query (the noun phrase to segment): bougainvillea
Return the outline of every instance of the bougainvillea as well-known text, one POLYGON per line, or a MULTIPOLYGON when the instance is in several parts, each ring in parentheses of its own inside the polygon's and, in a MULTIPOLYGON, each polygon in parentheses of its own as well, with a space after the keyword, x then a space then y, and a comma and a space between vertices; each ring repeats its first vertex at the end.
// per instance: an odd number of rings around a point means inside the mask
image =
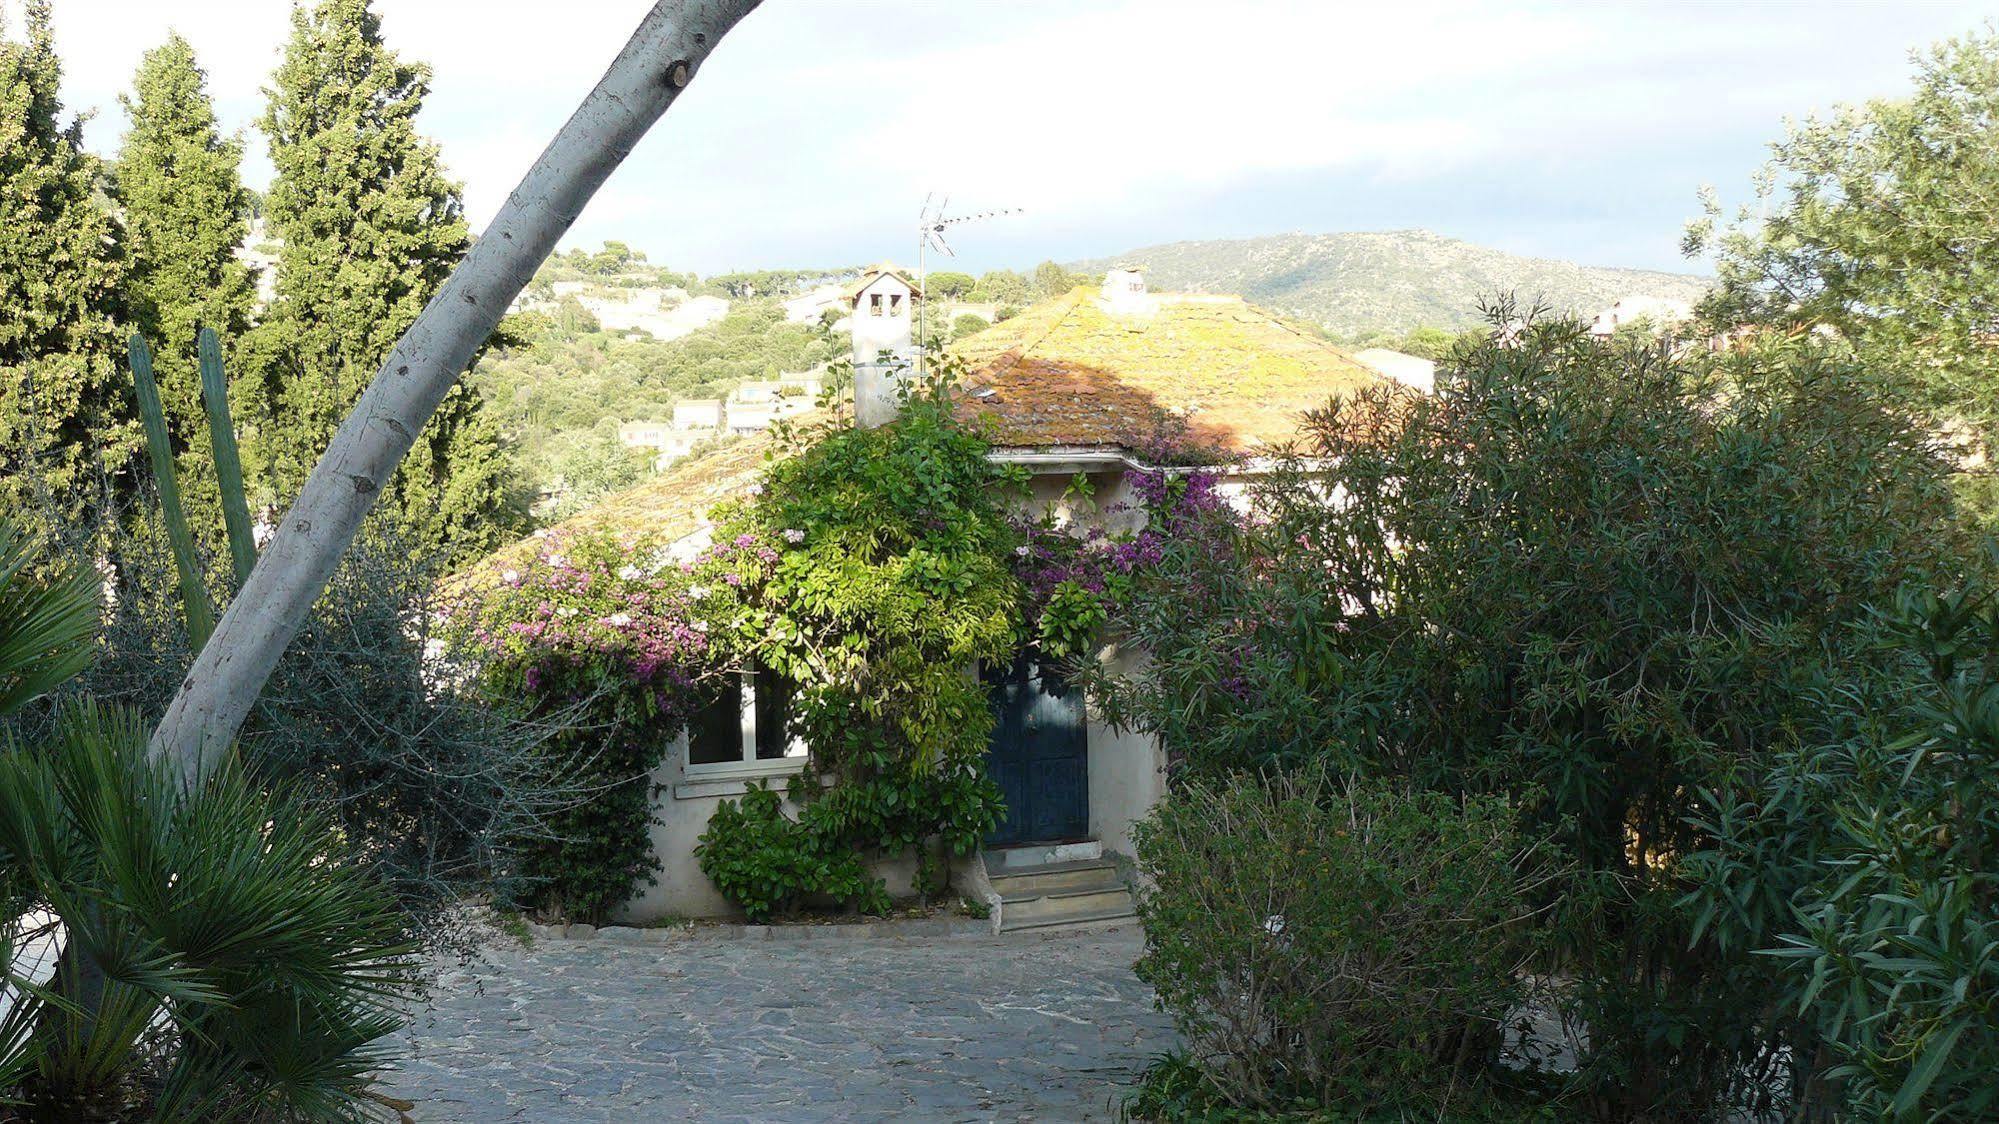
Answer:
POLYGON ((712 635, 740 615, 741 603, 727 583, 705 583, 695 562, 676 562, 660 547, 607 538, 550 538, 532 556, 497 574, 497 582, 454 614, 461 638, 478 661, 481 689, 493 697, 523 701, 533 717, 562 717, 544 751, 559 756, 588 797, 548 817, 546 836, 524 842, 515 895, 518 905, 541 914, 598 922, 650 880, 659 863, 649 852, 650 774, 686 724, 704 683, 728 666, 712 635))
POLYGON ((1115 518, 1134 508, 1145 516, 1135 530, 1116 534, 1095 523, 1082 527, 1061 524, 1051 511, 1017 521, 1024 541, 1016 548, 1014 568, 1025 589, 1029 637, 1047 657, 1060 662, 1086 659, 1114 612, 1130 596, 1133 577, 1159 568, 1174 543, 1197 542, 1212 550, 1228 550, 1225 528, 1234 514, 1219 487, 1223 476, 1214 468, 1187 469, 1145 468, 1128 471, 1124 478, 1136 500, 1111 506, 1105 514, 1115 518))

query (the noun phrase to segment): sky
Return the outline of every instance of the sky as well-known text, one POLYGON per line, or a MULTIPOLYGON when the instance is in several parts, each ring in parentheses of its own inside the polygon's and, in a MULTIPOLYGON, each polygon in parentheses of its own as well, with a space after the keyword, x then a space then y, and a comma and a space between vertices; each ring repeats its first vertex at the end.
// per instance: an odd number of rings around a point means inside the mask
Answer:
MULTIPOLYGON (((1911 49, 1999 20, 1999 0, 1919 3, 1350 3, 1310 0, 768 0, 723 42, 689 88, 576 223, 565 246, 623 239, 661 265, 707 273, 776 266, 831 266, 913 258, 918 211, 933 191, 956 213, 1018 207, 1020 213, 961 228, 956 267, 971 271, 1100 256, 1161 242, 1281 233, 1423 228, 1512 251, 1600 265, 1701 270, 1679 256, 1679 235, 1706 183, 1738 203, 1786 118, 1908 89, 1911 49)), ((375 0, 391 47, 435 70, 421 128, 438 140, 476 228, 486 221, 628 37, 650 0, 375 0)), ((245 130, 252 150, 245 178, 260 187, 270 174, 253 124, 288 28, 286 0, 54 0, 68 107, 91 113, 85 144, 109 155, 125 127, 118 100, 142 54, 175 28, 196 46, 225 127, 245 130)), ((20 0, 0 0, 16 30, 20 0)))

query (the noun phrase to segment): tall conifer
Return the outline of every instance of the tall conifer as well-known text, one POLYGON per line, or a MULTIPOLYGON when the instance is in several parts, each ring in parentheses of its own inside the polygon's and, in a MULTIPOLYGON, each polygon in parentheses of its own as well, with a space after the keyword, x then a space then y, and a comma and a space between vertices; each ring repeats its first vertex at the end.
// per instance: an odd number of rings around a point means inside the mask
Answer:
MULTIPOLYGON (((265 201, 270 233, 281 242, 275 300, 258 335, 260 380, 250 397, 259 420, 249 448, 254 466, 268 478, 278 502, 289 502, 392 345, 417 317, 470 245, 459 187, 444 174, 436 145, 416 132, 415 119, 428 92, 429 68, 400 60, 385 44, 370 0, 322 0, 292 9, 292 33, 273 83, 264 120, 276 174, 265 201)), ((452 392, 398 473, 385 500, 400 510, 420 546, 458 556, 492 547, 508 534, 504 460, 496 430, 481 412, 479 398, 461 386, 452 392)))
POLYGON ((130 259, 129 299, 135 325, 152 341, 155 370, 171 434, 178 445, 206 445, 194 337, 198 326, 212 326, 227 343, 239 340, 249 325, 255 297, 254 277, 236 254, 248 231, 251 200, 240 179, 241 142, 221 134, 205 86, 206 77, 187 41, 173 33, 163 45, 145 54, 135 77, 133 94, 120 96, 131 123, 115 166, 114 195, 121 207, 130 259))
POLYGON ((117 362, 123 348, 116 325, 124 268, 117 225, 101 192, 102 164, 81 147, 80 121, 61 122, 60 65, 51 40, 49 0, 27 0, 24 39, 11 41, 0 26, 0 501, 12 510, 25 501, 53 501, 74 516, 97 489, 100 469, 115 477, 129 465, 140 441, 129 394, 117 362))

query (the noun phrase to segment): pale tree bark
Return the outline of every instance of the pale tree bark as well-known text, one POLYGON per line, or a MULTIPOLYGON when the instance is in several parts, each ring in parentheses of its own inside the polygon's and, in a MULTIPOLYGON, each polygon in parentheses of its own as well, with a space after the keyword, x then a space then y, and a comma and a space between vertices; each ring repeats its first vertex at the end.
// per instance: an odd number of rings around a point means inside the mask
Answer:
MULTIPOLYGON (((515 298, 600 186, 674 100, 725 34, 761 0, 658 0, 598 84, 559 132, 446 283, 393 349, 339 430, 191 669, 150 741, 150 754, 173 762, 192 784, 222 761, 252 705, 379 494, 425 423, 515 298)), ((556 6, 544 18, 565 18, 556 6)))

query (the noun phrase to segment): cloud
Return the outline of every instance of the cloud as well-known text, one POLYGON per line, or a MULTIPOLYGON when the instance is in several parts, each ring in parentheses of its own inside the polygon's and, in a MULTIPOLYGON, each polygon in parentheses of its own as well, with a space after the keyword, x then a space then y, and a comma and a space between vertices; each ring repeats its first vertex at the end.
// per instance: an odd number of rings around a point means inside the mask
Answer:
MULTIPOLYGON (((1742 184, 1784 115, 1893 91, 1906 83, 1906 50, 1999 13, 1992 0, 1954 5, 1497 5, 1446 0, 1362 5, 1296 0, 1020 0, 939 4, 915 0, 769 0, 721 46, 707 70, 577 224, 574 242, 619 236, 678 266, 712 270, 784 261, 849 262, 908 253, 917 206, 934 189, 969 209, 1015 205, 1027 213, 961 239, 970 266, 1115 251, 1102 238, 1164 240, 1293 228, 1348 229, 1409 222, 1408 201, 1450 197, 1451 234, 1584 259, 1600 246, 1654 246, 1644 265, 1671 264, 1671 243, 1698 182, 1742 184)), ((423 127, 439 140, 476 224, 488 219, 648 8, 647 0, 491 0, 478 4, 376 0, 391 46, 435 69, 423 127)), ((71 104, 100 110, 86 137, 100 152, 115 148, 120 122, 115 100, 143 52, 176 25, 200 51, 226 124, 248 126, 288 28, 279 0, 62 0, 56 11, 71 104)))

